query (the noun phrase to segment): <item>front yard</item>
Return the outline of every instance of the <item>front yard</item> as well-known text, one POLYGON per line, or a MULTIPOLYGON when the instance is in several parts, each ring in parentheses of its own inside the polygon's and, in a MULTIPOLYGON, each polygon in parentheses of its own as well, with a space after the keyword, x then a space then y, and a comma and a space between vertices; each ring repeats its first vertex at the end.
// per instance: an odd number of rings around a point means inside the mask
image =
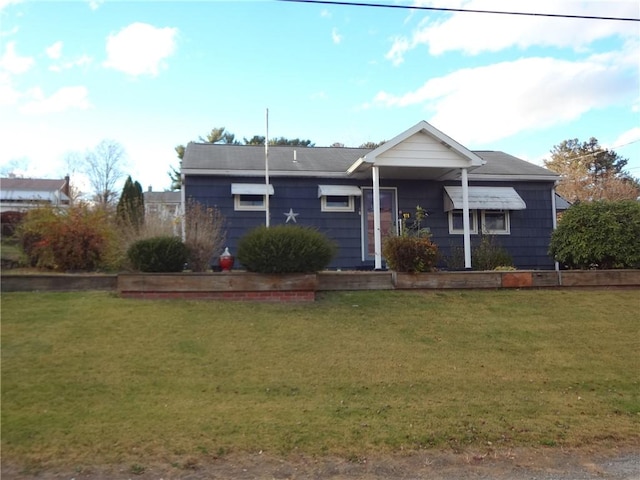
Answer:
POLYGON ((640 407, 638 290, 536 290, 403 292, 397 291, 321 293, 311 305, 188 301, 145 301, 122 299, 109 292, 9 293, 2 294, 2 462, 34 470, 102 464, 123 464, 142 469, 153 463, 179 467, 236 454, 262 452, 278 457, 297 455, 358 459, 369 454, 398 455, 419 451, 501 450, 524 447, 638 447, 640 440, 640 407))

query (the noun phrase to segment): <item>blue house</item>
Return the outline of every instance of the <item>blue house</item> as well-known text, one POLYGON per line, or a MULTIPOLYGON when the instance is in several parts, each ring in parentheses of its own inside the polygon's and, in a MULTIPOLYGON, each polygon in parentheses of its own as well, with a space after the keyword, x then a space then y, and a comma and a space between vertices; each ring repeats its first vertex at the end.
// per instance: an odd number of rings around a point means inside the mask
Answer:
POLYGON ((547 252, 551 233, 555 227, 557 209, 555 187, 558 175, 548 170, 502 152, 469 150, 423 120, 375 149, 323 147, 259 146, 191 143, 187 146, 181 168, 183 201, 192 198, 206 205, 217 207, 227 219, 227 244, 234 253, 239 239, 249 230, 259 225, 295 224, 315 227, 337 242, 339 251, 329 268, 338 269, 384 269, 385 265, 381 250, 384 236, 399 232, 404 217, 412 218, 418 205, 429 214, 422 225, 429 228, 443 258, 442 267, 455 252, 463 252, 464 267, 470 268, 472 248, 483 234, 491 235, 497 243, 509 251, 517 268, 524 269, 554 269, 554 262, 547 252))

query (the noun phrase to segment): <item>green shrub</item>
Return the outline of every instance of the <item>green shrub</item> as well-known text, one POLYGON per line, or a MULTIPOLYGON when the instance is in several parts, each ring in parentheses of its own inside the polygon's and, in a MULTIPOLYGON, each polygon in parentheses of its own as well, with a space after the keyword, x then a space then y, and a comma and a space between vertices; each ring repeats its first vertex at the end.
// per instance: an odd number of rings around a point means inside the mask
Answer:
POLYGON ((1 230, 1 234, 3 241, 10 240, 15 233, 17 228, 23 219, 25 214, 24 212, 9 211, 0 213, 1 230))
POLYGON ((171 236, 160 236, 136 241, 129 248, 127 252, 127 256, 134 269, 144 272, 181 272, 188 258, 188 249, 180 238, 171 236))
POLYGON ((482 235, 479 244, 472 248, 472 270, 493 270, 508 267, 513 267, 513 261, 511 255, 502 247, 496 243, 495 238, 489 235, 482 235))
POLYGON ((337 246, 322 233, 310 227, 280 225, 268 228, 263 226, 254 229, 241 238, 238 245, 237 258, 248 271, 263 273, 309 273, 319 271, 327 267, 337 251, 337 246))
POLYGON ((430 271, 434 269, 438 256, 438 247, 426 236, 391 236, 384 239, 382 252, 387 264, 390 269, 400 272, 407 272, 416 273, 430 271))
POLYGON ((25 257, 25 265, 32 267, 49 268, 54 269, 54 264, 53 257, 49 242, 52 226, 57 220, 56 212, 51 208, 42 207, 31 210, 25 215, 22 221, 17 228, 15 233, 20 247, 25 257))
POLYGON ((586 269, 640 268, 640 201, 597 201, 576 204, 563 213, 557 228, 552 234, 549 252, 558 262, 569 268, 586 269))

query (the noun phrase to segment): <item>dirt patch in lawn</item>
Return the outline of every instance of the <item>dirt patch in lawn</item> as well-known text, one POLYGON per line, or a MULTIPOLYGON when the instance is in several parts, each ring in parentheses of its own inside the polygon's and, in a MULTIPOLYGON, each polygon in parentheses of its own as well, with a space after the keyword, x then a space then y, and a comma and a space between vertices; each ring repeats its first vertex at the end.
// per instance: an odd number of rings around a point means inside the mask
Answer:
POLYGON ((37 465, 19 466, 3 460, 2 479, 32 480, 76 479, 99 480, 137 479, 142 480, 172 479, 191 480, 226 479, 373 480, 427 479, 434 480, 469 480, 473 479, 512 480, 588 480, 595 479, 624 480, 640 480, 640 447, 626 447, 618 449, 527 449, 471 451, 457 453, 437 451, 429 451, 398 456, 377 456, 342 459, 334 457, 297 457, 279 458, 260 452, 252 454, 232 454, 219 458, 187 458, 176 461, 141 463, 111 466, 71 467, 52 470, 40 469, 37 465))

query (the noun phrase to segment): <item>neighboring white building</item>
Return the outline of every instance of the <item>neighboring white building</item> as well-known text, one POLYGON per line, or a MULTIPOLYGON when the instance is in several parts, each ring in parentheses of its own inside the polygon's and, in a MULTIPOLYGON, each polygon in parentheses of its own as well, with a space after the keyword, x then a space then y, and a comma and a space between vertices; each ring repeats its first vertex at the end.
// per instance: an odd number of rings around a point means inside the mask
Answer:
POLYGON ((150 186, 148 191, 143 193, 144 198, 145 214, 154 215, 158 215, 164 219, 172 219, 181 216, 181 196, 180 191, 173 191, 153 192, 150 186))
POLYGON ((50 206, 66 208, 70 205, 70 193, 69 176, 62 179, 45 179, 23 178, 0 178, 0 212, 17 211, 24 211, 45 205, 50 206))

